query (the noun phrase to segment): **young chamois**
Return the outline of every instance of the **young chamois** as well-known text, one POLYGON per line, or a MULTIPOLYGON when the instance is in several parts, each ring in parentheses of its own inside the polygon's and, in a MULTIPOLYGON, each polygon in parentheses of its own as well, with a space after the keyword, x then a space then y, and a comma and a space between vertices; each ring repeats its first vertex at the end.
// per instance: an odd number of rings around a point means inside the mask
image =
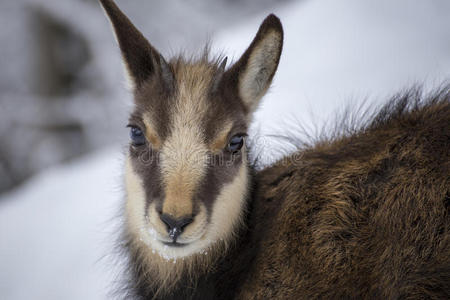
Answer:
POLYGON ((306 147, 259 172, 254 170, 248 158, 249 149, 244 141, 252 115, 270 84, 279 63, 283 40, 283 30, 278 18, 271 14, 264 20, 256 36, 241 58, 227 69, 226 60, 210 59, 205 55, 197 60, 178 57, 166 62, 111 0, 100 0, 113 26, 128 73, 133 83, 134 108, 129 121, 131 140, 125 166, 125 220, 123 237, 128 265, 126 298, 141 299, 311 299, 315 298, 450 299, 450 94, 448 86, 426 97, 416 90, 392 100, 358 131, 340 136, 306 147))

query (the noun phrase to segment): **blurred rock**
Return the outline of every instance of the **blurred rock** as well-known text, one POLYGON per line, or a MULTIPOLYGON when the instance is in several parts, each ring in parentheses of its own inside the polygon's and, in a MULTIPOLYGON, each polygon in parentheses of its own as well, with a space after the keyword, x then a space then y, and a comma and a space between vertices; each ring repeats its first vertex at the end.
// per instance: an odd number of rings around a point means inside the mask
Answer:
POLYGON ((32 9, 30 13, 33 34, 35 41, 35 50, 33 54, 34 67, 33 86, 35 91, 39 96, 44 97, 67 96, 75 93, 80 89, 85 88, 79 84, 83 81, 81 71, 91 59, 90 49, 85 38, 66 23, 58 19, 43 9, 32 9))

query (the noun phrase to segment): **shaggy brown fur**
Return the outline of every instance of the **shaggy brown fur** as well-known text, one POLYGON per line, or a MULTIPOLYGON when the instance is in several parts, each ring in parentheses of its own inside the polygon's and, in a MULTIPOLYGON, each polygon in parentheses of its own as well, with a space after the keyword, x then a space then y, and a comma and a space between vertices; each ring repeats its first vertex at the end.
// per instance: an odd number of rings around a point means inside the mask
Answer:
MULTIPOLYGON (((368 124, 352 135, 346 135, 305 148, 254 175, 253 193, 249 199, 249 210, 238 240, 223 253, 215 253, 218 257, 196 273, 182 274, 170 291, 155 298, 160 299, 393 299, 449 299, 450 292, 450 87, 445 88, 427 98, 416 90, 391 100, 368 124)), ((137 299, 152 299, 155 295, 154 279, 145 272, 144 261, 139 252, 132 252, 130 289, 128 295, 137 299)))
POLYGON ((366 299, 450 299, 450 87, 446 86, 434 94, 427 96, 416 90, 394 98, 368 122, 357 130, 334 136, 303 148, 258 173, 247 165, 247 149, 229 153, 227 146, 233 136, 246 133, 251 114, 270 84, 279 62, 283 38, 281 23, 274 15, 267 16, 250 46, 239 60, 226 71, 218 61, 209 62, 206 55, 198 61, 175 59, 168 63, 148 42, 111 0, 100 0, 113 24, 124 59, 134 85, 135 109, 130 119, 131 126, 142 130, 147 136, 145 143, 131 144, 126 169, 127 213, 124 229, 124 242, 129 269, 126 298, 141 299, 366 299), (179 239, 195 235, 194 224, 204 224, 205 233, 195 239, 176 244, 176 239, 167 240, 166 228, 160 219, 166 213, 173 217, 190 217, 192 222, 183 231, 179 239), (199 164, 189 157, 183 160, 176 158, 192 152, 201 153, 203 158, 224 158, 228 164, 199 164), (160 150, 164 154, 161 160, 156 159, 160 150), (186 254, 183 249, 195 249, 186 254), (149 231, 156 235, 152 241, 149 231), (166 247, 160 250, 163 241, 166 247))
POLYGON ((256 175, 257 187, 253 204, 250 235, 257 235, 258 251, 236 296, 243 299, 379 298, 384 299, 449 299, 450 292, 450 88, 446 88, 428 99, 422 99, 419 92, 410 93, 390 102, 367 127, 354 134, 302 150, 300 160, 285 159, 256 175), (268 228, 260 237, 259 228, 268 228))

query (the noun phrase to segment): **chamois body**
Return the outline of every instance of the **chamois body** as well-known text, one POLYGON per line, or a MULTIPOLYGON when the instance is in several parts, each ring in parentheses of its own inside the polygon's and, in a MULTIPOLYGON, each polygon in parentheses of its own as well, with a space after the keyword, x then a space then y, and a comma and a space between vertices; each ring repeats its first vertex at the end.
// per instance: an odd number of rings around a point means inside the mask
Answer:
POLYGON ((125 298, 140 299, 312 299, 317 298, 450 299, 450 86, 427 96, 416 90, 393 99, 367 123, 355 130, 341 129, 342 133, 302 148, 262 171, 255 172, 249 159, 249 149, 245 141, 253 113, 270 85, 279 63, 283 42, 283 29, 279 19, 271 14, 264 20, 250 45, 241 57, 228 68, 226 59, 211 59, 207 51, 198 59, 173 58, 167 62, 111 0, 99 0, 112 23, 132 86, 134 107, 129 120, 130 144, 125 163, 125 205, 122 243, 128 264, 125 298))
POLYGON ((302 150, 300 160, 285 164, 286 159, 258 174, 256 180, 258 188, 254 200, 254 220, 250 228, 257 228, 268 219, 267 232, 253 242, 259 244, 256 256, 249 270, 244 284, 237 294, 241 299, 311 299, 315 298, 352 299, 374 298, 387 299, 448 299, 450 295, 450 92, 448 87, 443 93, 421 101, 412 95, 405 95, 386 106, 368 127, 347 136, 302 150))
MULTIPOLYGON (((246 223, 234 245, 203 273, 183 275, 175 286, 163 296, 156 297, 163 299, 425 299, 449 299, 450 292, 450 89, 446 88, 424 100, 418 91, 400 96, 387 104, 369 124, 351 134, 310 146, 282 159, 272 166, 253 174, 252 193, 249 197, 246 223)), ((142 262, 137 256, 132 258, 131 265, 136 277, 130 281, 132 294, 138 299, 152 299, 156 290, 151 281, 139 267, 142 262)))

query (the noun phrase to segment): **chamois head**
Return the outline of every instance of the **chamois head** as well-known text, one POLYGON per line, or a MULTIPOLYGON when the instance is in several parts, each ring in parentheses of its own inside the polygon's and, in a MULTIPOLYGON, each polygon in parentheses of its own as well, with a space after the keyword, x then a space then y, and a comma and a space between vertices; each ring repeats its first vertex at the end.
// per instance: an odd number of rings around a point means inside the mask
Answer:
POLYGON ((231 240, 242 219, 249 180, 248 171, 247 151, 244 141, 251 116, 270 84, 278 65, 282 47, 283 35, 281 23, 276 16, 270 15, 265 19, 252 43, 239 60, 226 70, 226 60, 208 59, 208 54, 197 60, 178 57, 168 61, 150 44, 111 0, 100 0, 112 23, 133 88, 135 106, 129 121, 131 140, 126 165, 126 212, 127 232, 135 245, 150 256, 171 259, 195 257, 231 240))

